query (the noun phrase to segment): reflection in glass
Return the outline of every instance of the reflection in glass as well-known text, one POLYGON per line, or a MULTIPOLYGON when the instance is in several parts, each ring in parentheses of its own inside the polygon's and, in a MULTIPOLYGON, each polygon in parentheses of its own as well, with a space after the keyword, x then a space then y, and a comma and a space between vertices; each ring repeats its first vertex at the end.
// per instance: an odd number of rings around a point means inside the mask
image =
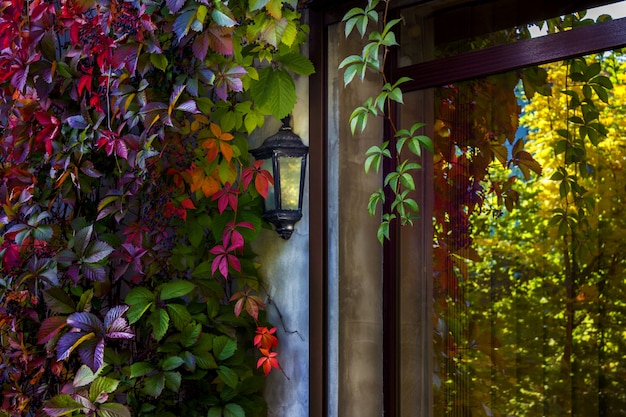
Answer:
MULTIPOLYGON (((276 209, 275 192, 275 185, 270 185, 268 189, 268 193, 266 198, 264 202, 266 211, 274 210, 276 209)), ((274 172, 273 167, 273 160, 270 158, 263 161, 262 169, 272 173, 274 172)))
POLYGON ((626 256, 623 231, 626 227, 626 110, 622 104, 626 98, 626 58, 616 51, 451 85, 437 90, 434 132, 434 216, 433 268, 435 317, 433 331, 435 366, 433 378, 434 416, 576 416, 593 417, 626 415, 626 327, 626 256))
POLYGON ((571 27, 573 21, 581 21, 580 25, 594 21, 601 22, 608 18, 616 19, 626 17, 626 1, 616 1, 609 4, 584 11, 576 9, 576 2, 544 2, 542 8, 529 7, 525 2, 512 0, 470 2, 459 7, 446 7, 443 1, 439 9, 435 6, 427 8, 421 4, 404 8, 400 12, 405 24, 400 26, 399 41, 398 66, 403 67, 422 63, 432 59, 443 58, 467 52, 519 41, 560 31, 565 27, 571 27), (555 18, 537 22, 538 13, 552 12, 555 18), (424 34, 430 32, 429 27, 434 33, 433 43, 424 41, 424 34), (564 13, 569 14, 560 17, 564 13))

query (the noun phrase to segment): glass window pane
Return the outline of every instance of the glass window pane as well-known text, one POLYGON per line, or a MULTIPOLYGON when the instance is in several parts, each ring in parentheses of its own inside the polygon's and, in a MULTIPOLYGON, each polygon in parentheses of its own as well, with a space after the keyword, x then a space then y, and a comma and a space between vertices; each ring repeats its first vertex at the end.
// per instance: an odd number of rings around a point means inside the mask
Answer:
POLYGON ((626 97, 626 58, 621 52, 601 54, 451 85, 436 90, 434 177, 433 259, 435 319, 433 324, 435 368, 433 379, 435 416, 619 416, 626 410, 626 387, 623 383, 626 360, 626 254, 623 250, 626 221, 626 109, 622 106, 626 97))
POLYGON ((299 206, 300 180, 302 161, 302 157, 288 157, 284 156, 279 158, 281 189, 282 208, 288 210, 297 210, 299 206))

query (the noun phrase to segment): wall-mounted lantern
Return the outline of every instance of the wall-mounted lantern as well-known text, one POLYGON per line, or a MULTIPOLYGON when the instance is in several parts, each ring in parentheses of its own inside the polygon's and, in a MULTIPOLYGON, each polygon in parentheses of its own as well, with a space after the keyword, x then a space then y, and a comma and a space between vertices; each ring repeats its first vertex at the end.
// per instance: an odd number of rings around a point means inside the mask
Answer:
POLYGON ((293 132, 290 126, 290 117, 282 118, 282 126, 276 134, 266 139, 260 147, 250 151, 256 160, 263 160, 263 168, 272 173, 274 180, 274 185, 270 187, 265 203, 264 219, 274 225, 277 233, 284 239, 289 239, 293 232, 295 223, 301 219, 307 155, 308 147, 304 145, 300 137, 293 132))

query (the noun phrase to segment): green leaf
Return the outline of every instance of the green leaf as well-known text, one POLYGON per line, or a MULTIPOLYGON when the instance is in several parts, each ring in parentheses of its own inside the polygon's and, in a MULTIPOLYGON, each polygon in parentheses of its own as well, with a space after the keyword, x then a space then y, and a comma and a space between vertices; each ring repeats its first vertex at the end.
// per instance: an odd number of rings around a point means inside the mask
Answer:
POLYGON ((373 216, 379 203, 383 204, 385 200, 384 191, 380 187, 377 192, 371 194, 368 204, 368 211, 371 216, 373 216))
POLYGON ((221 417, 223 416, 222 411, 222 407, 216 406, 214 406, 210 408, 207 414, 207 417, 221 417))
POLYGON ((245 417, 245 413, 243 409, 240 405, 232 403, 228 403, 224 408, 224 417, 245 417))
MULTIPOLYGON (((293 20, 289 20, 283 31, 281 38, 281 42, 286 45, 290 47, 294 44, 297 38, 298 34, 298 26, 293 20)), ((293 0, 296 1, 298 0, 293 0)))
POLYGON ((194 284, 188 281, 182 280, 178 280, 165 283, 161 289, 160 296, 160 300, 168 300, 174 298, 181 297, 191 292, 195 288, 194 284))
POLYGON ((344 86, 347 86, 353 79, 356 74, 359 73, 362 80, 365 74, 366 67, 366 63, 363 57, 359 55, 351 55, 342 60, 342 61, 339 65, 339 69, 346 67, 344 74, 344 86))
POLYGON ((206 278, 212 278, 211 265, 210 261, 206 261, 201 263, 193 270, 192 275, 193 278, 197 278, 201 279, 206 278))
POLYGON ((188 228, 188 232, 187 234, 189 241, 194 248, 198 248, 204 236, 204 229, 200 227, 199 226, 198 228, 196 224, 189 224, 192 226, 188 228))
POLYGON ((181 366, 184 362, 182 358, 178 356, 171 356, 162 361, 161 368, 165 371, 170 371, 175 369, 181 366))
POLYGON ((121 404, 117 403, 106 403, 100 405, 98 409, 97 415, 100 417, 131 417, 131 414, 127 407, 121 404))
POLYGON ((158 374, 152 375, 147 378, 145 382, 144 389, 145 393, 155 398, 159 397, 161 394, 165 385, 165 376, 160 373, 158 374))
POLYGON ((175 327, 179 330, 181 330, 187 325, 191 322, 192 318, 186 307, 184 305, 176 304, 168 304, 167 307, 168 313, 175 327))
POLYGON ((165 54, 159 53, 153 53, 151 54, 150 55, 150 62, 158 69, 164 72, 167 68, 168 62, 167 58, 165 54))
POLYGON ((218 360, 224 360, 230 358, 234 353, 237 347, 236 342, 230 338, 226 336, 219 336, 213 339, 213 351, 218 360))
POLYGON ((196 359, 197 366, 202 369, 215 369, 218 367, 215 359, 213 355, 209 352, 199 352, 194 350, 194 355, 196 359))
POLYGON ((36 240, 50 241, 53 235, 53 230, 51 226, 47 225, 40 225, 33 230, 33 238, 38 239, 36 240))
POLYGON ((182 331, 181 330, 180 343, 185 347, 189 347, 195 344, 201 334, 202 328, 201 324, 193 322, 186 325, 182 331))
POLYGON ((59 74, 63 77, 67 79, 69 79, 73 78, 69 65, 62 61, 56 61, 57 65, 57 70, 59 74))
POLYGON ((152 325, 154 335, 157 341, 163 337, 167 331, 169 326, 169 317, 165 310, 158 307, 150 316, 147 322, 152 325))
POLYGON ((82 365, 76 373, 72 385, 75 387, 82 387, 90 384, 94 381, 96 377, 93 371, 86 365, 82 365))
POLYGON ((146 304, 139 304, 131 305, 126 314, 129 321, 129 324, 133 324, 139 320, 148 309, 152 306, 152 302, 146 304))
POLYGON ((140 377, 146 375, 154 370, 154 369, 153 365, 147 362, 137 362, 130 365, 130 379, 140 377))
POLYGON ((259 10, 263 8, 269 1, 270 0, 250 0, 249 5, 249 10, 252 11, 259 10))
POLYGON ((99 377, 91 384, 89 392, 89 399, 93 402, 104 402, 107 396, 101 397, 102 393, 107 394, 111 393, 116 390, 119 384, 119 380, 107 377, 99 377), (101 401, 97 401, 100 397, 101 401))
POLYGON ((274 69, 270 66, 262 69, 259 73, 259 80, 254 82, 251 86, 252 96, 259 106, 267 109, 272 115, 278 119, 282 119, 290 113, 295 105, 296 101, 296 95, 295 84, 292 78, 287 71, 279 69, 274 69))
POLYGON ((222 11, 221 11, 216 8, 212 11, 211 15, 214 21, 220 26, 229 27, 234 27, 238 22, 226 14, 222 11))
POLYGON ((422 147, 426 149, 432 153, 434 153, 434 145, 432 141, 428 136, 423 135, 419 135, 415 137, 420 143, 422 147))
POLYGON ((218 375, 223 382, 228 386, 232 388, 236 388, 238 384, 238 377, 236 373, 230 368, 221 364, 217 370, 218 375))
POLYGON ((155 294, 151 291, 146 288, 142 287, 136 287, 127 294, 125 298, 125 303, 130 305, 141 304, 146 304, 152 302, 156 300, 155 294))
POLYGON ((593 89, 596 93, 601 101, 608 104, 609 100, 609 97, 608 92, 606 88, 600 85, 595 84, 591 84, 593 89))
POLYGON ((84 408, 81 404, 73 400, 72 397, 66 394, 60 394, 53 397, 49 400, 44 403, 43 409, 48 416, 55 417, 69 415, 84 408))
POLYGON ((415 185, 413 177, 408 173, 403 173, 400 177, 400 181, 404 187, 405 187, 409 190, 415 190, 415 185))
POLYGON ((316 72, 311 61, 303 55, 298 53, 289 53, 287 54, 278 56, 275 60, 282 64, 288 69, 299 75, 308 76, 316 72))
POLYGON ((605 76, 600 75, 595 77, 589 82, 592 84, 596 84, 601 86, 605 88, 605 89, 612 90, 613 88, 613 84, 609 78, 605 76))
POLYGON ((178 372, 164 372, 165 382, 165 386, 170 390, 174 392, 178 392, 180 389, 180 387, 182 379, 181 374, 178 372))

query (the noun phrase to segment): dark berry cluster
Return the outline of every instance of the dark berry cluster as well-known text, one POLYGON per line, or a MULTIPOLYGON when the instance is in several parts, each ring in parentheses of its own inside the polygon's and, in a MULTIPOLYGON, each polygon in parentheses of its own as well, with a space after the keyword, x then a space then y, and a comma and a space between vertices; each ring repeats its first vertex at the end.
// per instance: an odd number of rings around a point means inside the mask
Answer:
POLYGON ((115 4, 115 11, 113 14, 112 28, 115 34, 120 37, 127 36, 135 36, 138 32, 139 19, 137 10, 131 3, 123 1, 117 1, 115 4))

